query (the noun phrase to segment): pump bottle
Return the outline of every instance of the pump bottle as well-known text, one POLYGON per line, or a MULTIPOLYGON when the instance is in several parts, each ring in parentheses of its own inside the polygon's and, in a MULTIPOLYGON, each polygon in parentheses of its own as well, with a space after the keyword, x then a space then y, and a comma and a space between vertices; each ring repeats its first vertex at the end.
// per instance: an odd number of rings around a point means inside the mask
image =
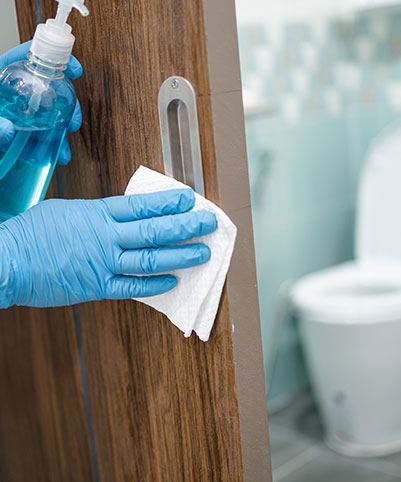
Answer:
POLYGON ((46 24, 38 24, 27 60, 14 63, 5 68, 0 75, 0 116, 8 119, 14 124, 15 130, 14 138, 6 146, 0 145, 0 223, 24 211, 44 199, 70 122, 76 106, 77 99, 73 86, 64 74, 75 40, 70 27, 66 22, 71 10, 75 7, 84 17, 90 13, 82 0, 57 0, 59 4, 56 18, 47 20, 46 24))

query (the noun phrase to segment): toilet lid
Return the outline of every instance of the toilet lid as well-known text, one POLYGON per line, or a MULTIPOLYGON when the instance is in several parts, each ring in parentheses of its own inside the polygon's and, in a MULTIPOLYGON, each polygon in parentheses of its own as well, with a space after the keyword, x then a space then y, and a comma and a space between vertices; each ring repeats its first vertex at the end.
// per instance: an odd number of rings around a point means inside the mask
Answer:
POLYGON ((375 266, 371 264, 367 265, 352 261, 304 277, 294 285, 291 298, 295 312, 299 314, 301 318, 326 323, 347 325, 374 324, 401 320, 401 273, 397 268, 380 265, 375 266))
POLYGON ((380 135, 374 143, 368 155, 367 161, 362 174, 359 188, 358 213, 356 232, 356 257, 364 261, 379 261, 398 260, 401 264, 401 123, 397 123, 380 135))

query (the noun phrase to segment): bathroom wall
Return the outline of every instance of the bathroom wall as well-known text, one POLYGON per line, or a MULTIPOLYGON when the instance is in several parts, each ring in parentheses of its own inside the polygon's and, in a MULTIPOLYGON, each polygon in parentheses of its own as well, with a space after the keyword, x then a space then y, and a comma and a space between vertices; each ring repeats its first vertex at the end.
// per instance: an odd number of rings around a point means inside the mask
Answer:
MULTIPOLYGON (((286 19, 285 10, 286 0, 277 9, 277 22, 272 9, 270 18, 266 14, 269 3, 264 2, 265 13, 255 18, 241 16, 243 1, 238 0, 239 32, 250 173, 265 361, 269 360, 275 340, 277 303, 279 288, 286 280, 295 280, 305 274, 353 258, 353 232, 358 176, 371 141, 386 126, 401 117, 401 10, 379 10, 353 13, 339 2, 337 10, 326 2, 306 2, 315 15, 307 17, 302 13, 297 19, 294 7, 286 19)), ((299 345, 296 321, 288 316, 280 335, 278 355, 269 399, 273 407, 309 384, 299 345)))
POLYGON ((3 0, 0 5, 0 55, 6 51, 10 48, 18 44, 19 42, 17 27, 17 22, 16 18, 15 5, 13 0, 3 0))

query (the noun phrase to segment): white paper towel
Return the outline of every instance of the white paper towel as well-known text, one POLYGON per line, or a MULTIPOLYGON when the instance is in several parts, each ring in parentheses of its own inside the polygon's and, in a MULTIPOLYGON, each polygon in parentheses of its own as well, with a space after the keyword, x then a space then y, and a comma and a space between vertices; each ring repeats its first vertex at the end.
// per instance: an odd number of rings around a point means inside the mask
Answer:
MULTIPOLYGON (((202 341, 208 341, 217 312, 225 279, 230 263, 235 242, 237 230, 235 226, 226 214, 217 206, 195 192, 196 200, 194 210, 208 210, 216 215, 218 226, 216 231, 208 235, 190 240, 188 243, 201 242, 209 246, 211 250, 211 259, 204 265, 172 272, 180 282, 171 292, 147 298, 136 299, 164 313, 188 338, 194 330, 202 341)), ((170 177, 163 175, 145 167, 141 166, 133 175, 127 187, 125 194, 139 194, 188 187, 170 177)))

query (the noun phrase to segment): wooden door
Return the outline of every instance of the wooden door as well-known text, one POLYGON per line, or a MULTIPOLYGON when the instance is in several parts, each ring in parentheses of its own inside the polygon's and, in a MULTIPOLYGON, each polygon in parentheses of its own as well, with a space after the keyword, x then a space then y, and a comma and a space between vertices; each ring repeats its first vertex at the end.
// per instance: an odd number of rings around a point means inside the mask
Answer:
MULTIPOLYGON (((211 339, 205 344, 193 336, 187 340, 164 316, 146 306, 132 301, 91 303, 55 310, 12 309, 0 314, 0 478, 1 482, 44 481, 242 481, 271 481, 265 396, 248 181, 234 6, 234 0, 86 0, 92 14, 84 19, 74 15, 71 21, 77 41, 74 52, 84 66, 84 77, 75 83, 83 111, 83 127, 71 138, 73 162, 66 168, 59 168, 49 195, 70 198, 93 198, 121 194, 134 170, 141 164, 163 172, 157 101, 158 91, 163 81, 171 75, 185 76, 194 86, 197 96, 206 196, 221 206, 240 229, 236 248, 211 339)), ((52 0, 16 0, 21 41, 31 37, 36 21, 55 15, 56 3, 52 0)))

